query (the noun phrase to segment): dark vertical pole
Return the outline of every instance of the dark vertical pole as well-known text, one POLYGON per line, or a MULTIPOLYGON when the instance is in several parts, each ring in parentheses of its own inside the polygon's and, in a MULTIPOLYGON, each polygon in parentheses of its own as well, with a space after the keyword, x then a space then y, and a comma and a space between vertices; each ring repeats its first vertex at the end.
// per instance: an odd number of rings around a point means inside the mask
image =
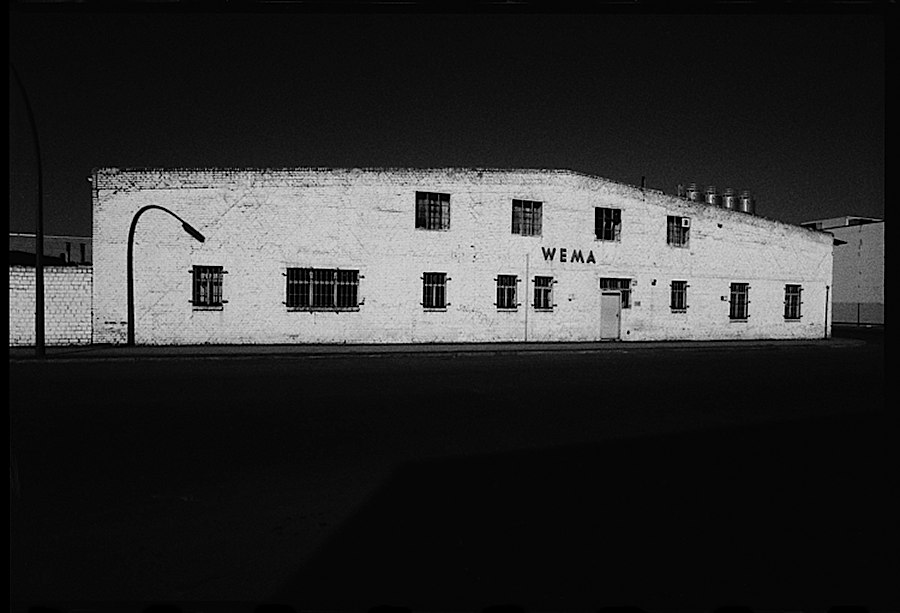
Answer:
POLYGON ((825 314, 825 321, 824 338, 827 339, 828 337, 828 320, 830 297, 830 286, 826 286, 826 291, 825 314))
POLYGON ((134 305, 133 270, 133 242, 137 221, 144 209, 142 209, 133 217, 128 236, 127 255, 127 346, 134 346, 135 342, 134 305))
POLYGON ((10 62, 10 67, 22 95, 25 105, 33 138, 36 157, 38 193, 36 211, 35 258, 35 345, 36 357, 45 358, 44 284, 43 253, 44 238, 42 209, 43 205, 42 166, 38 134, 31 106, 23 84, 14 66, 10 62))

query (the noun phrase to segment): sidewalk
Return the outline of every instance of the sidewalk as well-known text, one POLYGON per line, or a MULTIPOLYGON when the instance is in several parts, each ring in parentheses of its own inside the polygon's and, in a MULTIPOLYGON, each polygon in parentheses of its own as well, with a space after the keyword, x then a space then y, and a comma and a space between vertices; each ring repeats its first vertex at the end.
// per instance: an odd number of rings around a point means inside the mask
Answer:
MULTIPOLYGON (((865 345, 863 340, 844 338, 821 339, 694 341, 594 342, 543 342, 383 344, 223 345, 153 346, 100 345, 45 347, 46 361, 138 360, 153 359, 195 359, 262 358, 269 357, 292 358, 343 357, 352 356, 367 357, 405 355, 438 355, 513 354, 560 352, 580 353, 638 351, 650 349, 744 349, 754 347, 780 347, 791 348, 803 346, 842 347, 865 345)), ((35 347, 9 347, 9 362, 39 362, 35 355, 35 347)))

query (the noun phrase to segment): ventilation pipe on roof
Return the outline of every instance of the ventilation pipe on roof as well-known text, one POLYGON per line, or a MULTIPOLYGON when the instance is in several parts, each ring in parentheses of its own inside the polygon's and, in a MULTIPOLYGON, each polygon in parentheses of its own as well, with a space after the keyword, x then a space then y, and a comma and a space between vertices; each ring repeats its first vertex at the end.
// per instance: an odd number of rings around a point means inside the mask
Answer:
POLYGON ((749 190, 743 190, 740 195, 737 210, 751 215, 755 215, 755 200, 753 199, 749 190))
POLYGON ((692 183, 688 186, 686 195, 688 200, 694 202, 703 202, 703 196, 697 184, 696 183, 692 183))
POLYGON ((720 198, 718 194, 715 186, 708 186, 706 193, 706 200, 707 204, 714 206, 720 206, 720 198))
POLYGON ((739 204, 738 199, 733 188, 726 188, 723 195, 722 200, 722 207, 729 210, 736 210, 739 204))

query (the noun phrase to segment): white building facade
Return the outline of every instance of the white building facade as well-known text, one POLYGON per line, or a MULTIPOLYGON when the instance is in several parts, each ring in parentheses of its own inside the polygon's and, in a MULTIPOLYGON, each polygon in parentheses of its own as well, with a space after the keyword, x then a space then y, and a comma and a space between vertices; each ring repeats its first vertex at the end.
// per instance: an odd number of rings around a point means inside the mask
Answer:
POLYGON ((623 340, 805 339, 831 336, 832 237, 827 234, 570 171, 466 169, 260 169, 106 169, 93 172, 93 343, 126 342, 128 236, 133 217, 147 205, 163 207, 203 233, 202 244, 184 232, 179 221, 157 208, 144 211, 136 225, 133 249, 136 343, 152 345, 227 344, 397 343, 623 340))

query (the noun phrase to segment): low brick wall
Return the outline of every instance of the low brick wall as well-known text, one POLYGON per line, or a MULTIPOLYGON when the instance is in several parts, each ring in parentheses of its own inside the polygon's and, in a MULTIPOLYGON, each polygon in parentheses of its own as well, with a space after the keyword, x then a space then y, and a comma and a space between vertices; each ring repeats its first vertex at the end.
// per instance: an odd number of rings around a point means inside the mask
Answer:
MULTIPOLYGON (((49 266, 44 268, 45 344, 49 346, 85 345, 92 343, 92 293, 93 271, 92 266, 49 266)), ((9 291, 9 346, 29 346, 35 344, 35 268, 28 266, 10 266, 9 291)))

